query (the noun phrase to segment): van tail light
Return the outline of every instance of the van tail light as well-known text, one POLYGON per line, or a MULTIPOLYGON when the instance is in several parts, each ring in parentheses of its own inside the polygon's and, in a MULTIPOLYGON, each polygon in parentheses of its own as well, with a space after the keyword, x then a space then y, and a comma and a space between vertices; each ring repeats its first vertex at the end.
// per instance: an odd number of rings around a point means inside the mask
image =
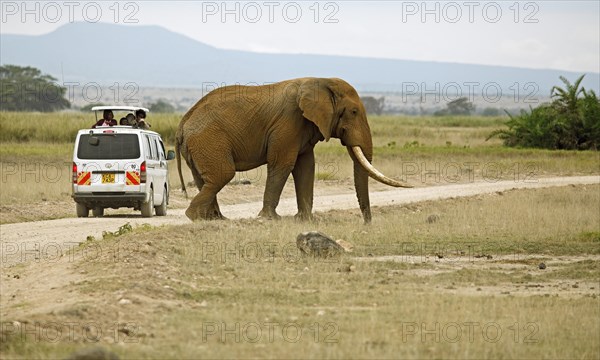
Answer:
POLYGON ((74 184, 77 184, 77 176, 78 178, 77 169, 77 164, 74 162, 73 161, 72 168, 72 179, 74 184))
POLYGON ((140 170, 140 183, 146 183, 146 176, 147 178, 146 171, 146 163, 145 161, 141 163, 140 170))

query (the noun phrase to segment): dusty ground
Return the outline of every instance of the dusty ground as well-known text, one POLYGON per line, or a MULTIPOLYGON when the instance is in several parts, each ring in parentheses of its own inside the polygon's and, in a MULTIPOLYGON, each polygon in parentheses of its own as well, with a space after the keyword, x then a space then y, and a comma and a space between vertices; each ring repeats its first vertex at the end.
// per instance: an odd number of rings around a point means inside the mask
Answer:
POLYGON ((552 282, 544 281, 537 284, 535 278, 543 273, 560 271, 570 264, 585 261, 600 261, 600 256, 593 255, 583 256, 549 256, 545 254, 538 254, 520 255, 516 261, 513 256, 499 257, 488 256, 481 254, 462 254, 464 255, 446 256, 439 258, 435 256, 392 256, 360 257, 355 259, 359 261, 391 261, 411 264, 416 266, 404 273, 419 277, 426 283, 428 278, 440 274, 453 272, 458 268, 468 270, 492 270, 493 272, 506 274, 518 272, 531 276, 531 280, 526 284, 501 284, 490 286, 477 286, 473 284, 466 287, 456 287, 451 284, 444 286, 436 286, 431 289, 437 293, 449 293, 462 295, 483 296, 481 295, 546 296, 576 297, 587 296, 596 297, 599 292, 600 286, 596 281, 580 282, 572 282, 561 280, 556 280, 552 282), (540 264, 544 264, 544 268, 540 270, 540 264))
MULTIPOLYGON (((0 206, 0 224, 6 224, 75 217, 75 204, 71 198, 65 194, 64 200, 49 200, 44 198, 35 203, 25 205, 20 203, 8 204, 0 206)), ((253 183, 248 185, 232 183, 221 191, 218 196, 220 205, 227 205, 254 202, 262 200, 265 185, 253 183)), ((319 181, 315 188, 315 196, 330 195, 355 192, 352 180, 335 180, 333 181, 319 181)), ((189 201, 179 189, 171 189, 169 209, 183 209, 187 208, 189 201)), ((295 194, 292 179, 286 185, 282 194, 282 198, 293 198, 295 194)), ((120 214, 135 214, 131 209, 106 209, 105 214, 109 215, 120 214)), ((198 193, 196 188, 191 182, 187 188, 188 194, 190 199, 198 193)), ((376 183, 372 183, 372 191, 383 190, 387 187, 376 183)))

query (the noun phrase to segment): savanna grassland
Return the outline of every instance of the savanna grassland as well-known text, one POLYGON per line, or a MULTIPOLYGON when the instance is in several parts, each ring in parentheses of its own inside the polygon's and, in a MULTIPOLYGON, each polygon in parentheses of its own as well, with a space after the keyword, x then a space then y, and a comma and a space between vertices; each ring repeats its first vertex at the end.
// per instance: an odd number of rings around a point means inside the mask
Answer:
MULTIPOLYGON (((203 221, 180 226, 128 226, 124 218, 121 231, 88 240, 53 261, 35 261, 2 268, 2 313, 0 352, 2 358, 64 358, 74 351, 91 348, 117 353, 121 358, 495 358, 598 359, 600 351, 600 184, 529 190, 511 190, 492 194, 373 209, 373 224, 363 225, 358 210, 338 210, 317 214, 314 222, 246 220, 203 221), (300 256, 294 244, 298 233, 314 229, 353 244, 354 250, 339 257, 324 259, 300 256)), ((370 121, 375 141, 374 165, 386 174, 418 186, 501 179, 521 181, 549 176, 600 175, 599 152, 576 152, 503 148, 498 140, 484 141, 490 132, 502 126, 504 118, 440 118, 372 117, 370 121)), ((74 207, 69 195, 72 139, 78 128, 93 123, 88 115, 0 113, 2 169, 1 217, 3 223, 54 217, 74 217, 74 207), (20 167, 35 164, 60 164, 60 182, 36 181, 33 174, 21 172, 20 167), (44 207, 55 209, 50 215, 42 214, 44 207)), ((337 140, 317 145, 317 192, 353 192, 351 160, 337 140)), ((266 170, 254 170, 235 177, 251 179, 252 185, 221 198, 225 202, 261 199, 266 170)), ((171 148, 179 115, 159 115, 149 120, 171 148)), ((171 171, 174 201, 172 207, 186 207, 188 202, 178 195, 176 171, 171 171)), ((384 188, 372 183, 374 190, 384 188)))
MULTIPOLYGON (((416 186, 483 181, 509 180, 526 181, 541 177, 600 174, 600 154, 596 151, 582 151, 578 152, 504 148, 498 140, 484 140, 492 131, 501 127, 506 118, 462 117, 409 117, 371 116, 370 120, 374 146, 374 165, 388 176, 406 181, 416 186)), ((0 223, 7 223, 74 216, 74 205, 70 197, 70 188, 73 142, 77 131, 94 123, 94 115, 79 113, 14 113, 0 112, 0 165, 2 190, 0 194, 0 223)), ((316 145, 316 180, 321 182, 322 186, 317 185, 315 191, 343 186, 345 190, 352 186, 352 163, 345 148, 335 139, 316 145)), ((175 133, 181 114, 159 114, 148 117, 153 129, 161 134, 168 149, 173 149, 175 133)), ((260 189, 266 178, 266 167, 238 174, 235 180, 248 179, 260 189)), ((170 184, 174 190, 180 188, 174 160, 170 165, 170 184)), ((191 174, 184 164, 184 178, 191 182, 191 174)), ((172 191, 174 202, 178 203, 179 191, 172 191)), ((372 182, 373 189, 385 189, 376 182, 372 182)), ((262 194, 260 190, 251 199, 259 200, 262 194)), ((225 197, 224 202, 236 202, 225 197)))

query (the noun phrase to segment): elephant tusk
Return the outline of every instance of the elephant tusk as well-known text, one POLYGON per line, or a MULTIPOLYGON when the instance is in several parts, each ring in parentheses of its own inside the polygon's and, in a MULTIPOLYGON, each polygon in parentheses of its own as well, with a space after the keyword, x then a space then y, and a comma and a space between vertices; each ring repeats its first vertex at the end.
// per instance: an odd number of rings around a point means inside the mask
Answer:
POLYGON ((380 182, 390 186, 408 188, 412 188, 413 186, 406 184, 402 183, 387 177, 377 170, 366 158, 360 146, 353 146, 352 150, 356 157, 359 162, 372 178, 380 182))

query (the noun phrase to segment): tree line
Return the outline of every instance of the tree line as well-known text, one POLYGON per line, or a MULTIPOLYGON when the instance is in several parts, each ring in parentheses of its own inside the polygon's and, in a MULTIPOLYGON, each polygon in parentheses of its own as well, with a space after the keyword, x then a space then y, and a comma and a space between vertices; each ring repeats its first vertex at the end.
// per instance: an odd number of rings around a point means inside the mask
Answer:
POLYGON ((0 102, 2 105, 1 111, 29 111, 50 112, 65 109, 71 106, 70 102, 65 98, 66 88, 61 86, 56 83, 57 79, 47 74, 43 74, 40 70, 33 67, 22 67, 14 65, 5 65, 0 67, 0 102))
MULTIPOLYGON (((7 111, 23 112, 27 111, 50 112, 71 108, 72 104, 65 97, 68 88, 58 85, 57 79, 47 74, 43 74, 39 69, 28 66, 24 67, 13 65, 0 66, 0 111, 7 111)), ((152 113, 172 113, 176 111, 174 106, 164 99, 160 99, 148 105, 148 107, 152 113)), ((79 110, 84 111, 90 111, 93 106, 106 105, 111 104, 97 103, 85 105, 79 110)))
MULTIPOLYGON (((506 146, 557 149, 596 150, 600 149, 600 101, 594 90, 588 91, 580 85, 585 75, 581 75, 572 85, 565 77, 559 77, 565 87, 555 86, 551 89, 552 101, 526 111, 522 110, 518 116, 506 112, 510 120, 506 123, 507 129, 500 129, 491 133, 488 139, 495 137, 501 138, 506 146)), ((0 65, 0 111, 28 111, 51 112, 70 108, 71 104, 65 97, 67 89, 57 83, 57 79, 31 66, 0 65)), ((476 108, 467 98, 462 97, 446 104, 446 108, 435 112, 434 116, 469 116, 476 108)), ((360 97, 368 114, 380 115, 384 113, 385 97, 376 98, 371 96, 360 97)), ((176 109, 167 100, 160 99, 148 106, 151 112, 158 113, 173 113, 176 109)), ((92 106, 101 104, 89 104, 80 110, 90 110, 92 106)), ((498 115, 497 111, 487 113, 483 115, 498 115)))

